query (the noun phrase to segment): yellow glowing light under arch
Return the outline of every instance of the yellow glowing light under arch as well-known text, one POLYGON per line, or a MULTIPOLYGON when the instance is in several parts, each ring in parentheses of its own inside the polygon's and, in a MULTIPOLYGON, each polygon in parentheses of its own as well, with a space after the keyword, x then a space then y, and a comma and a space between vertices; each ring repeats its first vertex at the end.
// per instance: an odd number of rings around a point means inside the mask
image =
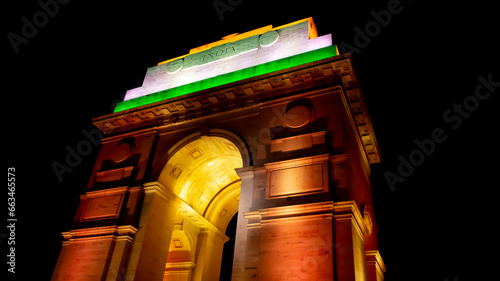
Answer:
POLYGON ((185 144, 171 156, 159 177, 159 182, 169 189, 195 212, 197 216, 202 216, 220 231, 224 232, 230 220, 238 210, 241 181, 235 169, 243 167, 243 159, 237 146, 226 138, 215 136, 201 136, 201 137, 185 144))

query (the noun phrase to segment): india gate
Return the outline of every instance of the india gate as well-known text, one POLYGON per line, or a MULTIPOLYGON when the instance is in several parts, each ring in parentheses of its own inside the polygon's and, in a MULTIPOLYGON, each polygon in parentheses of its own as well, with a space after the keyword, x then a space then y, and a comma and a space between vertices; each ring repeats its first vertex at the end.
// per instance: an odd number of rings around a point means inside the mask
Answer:
POLYGON ((231 34, 218 41, 191 49, 188 54, 161 62, 147 70, 142 86, 127 91, 123 101, 118 103, 113 113, 93 119, 93 124, 103 132, 102 144, 84 194, 80 198, 72 229, 62 233, 65 239, 51 280, 113 281, 124 280, 145 281, 180 280, 213 281, 219 280, 227 227, 231 220, 237 220, 231 280, 293 281, 298 280, 383 281, 385 269, 377 244, 377 225, 374 218, 370 178, 370 164, 380 162, 380 154, 368 112, 350 54, 340 54, 330 35, 319 35, 311 17, 277 27, 267 26, 243 33, 231 34))

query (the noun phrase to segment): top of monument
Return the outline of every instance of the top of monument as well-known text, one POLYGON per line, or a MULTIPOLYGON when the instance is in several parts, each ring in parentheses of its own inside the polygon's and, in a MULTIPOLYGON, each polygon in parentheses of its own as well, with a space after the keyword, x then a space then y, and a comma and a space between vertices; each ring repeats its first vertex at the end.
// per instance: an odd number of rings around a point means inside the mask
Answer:
POLYGON ((257 35, 261 35, 269 31, 275 30, 279 30, 286 27, 297 25, 297 24, 307 22, 309 25, 309 39, 313 39, 318 37, 317 30, 312 17, 309 17, 304 19, 276 27, 269 25, 246 32, 242 33, 235 33, 225 36, 220 40, 197 47, 191 49, 189 53, 181 56, 163 61, 157 64, 159 65, 163 64, 168 63, 175 60, 180 59, 192 54, 210 49, 214 47, 222 45, 228 43, 234 42, 250 37, 257 35))
POLYGON ((155 66, 148 69, 142 86, 128 90, 123 101, 118 103, 113 112, 122 111, 133 108, 215 87, 229 83, 318 60, 338 55, 338 50, 332 43, 331 34, 319 36, 312 18, 311 17, 276 27, 269 25, 243 33, 235 33, 224 37, 220 40, 191 49, 188 54, 164 61, 155 66))

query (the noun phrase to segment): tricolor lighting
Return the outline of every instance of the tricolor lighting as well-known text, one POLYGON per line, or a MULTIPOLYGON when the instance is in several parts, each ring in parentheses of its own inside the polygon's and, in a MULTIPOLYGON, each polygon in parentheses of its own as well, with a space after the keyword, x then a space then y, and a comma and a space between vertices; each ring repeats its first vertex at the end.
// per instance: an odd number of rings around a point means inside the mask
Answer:
POLYGON ((191 50, 189 54, 162 62, 156 66, 148 69, 142 86, 134 89, 128 90, 123 102, 118 103, 113 112, 122 111, 160 101, 215 87, 229 83, 319 60, 338 55, 337 47, 333 45, 330 34, 319 37, 311 17, 306 19, 275 28, 268 26, 241 34, 233 34, 225 37, 219 41, 196 48, 191 50))

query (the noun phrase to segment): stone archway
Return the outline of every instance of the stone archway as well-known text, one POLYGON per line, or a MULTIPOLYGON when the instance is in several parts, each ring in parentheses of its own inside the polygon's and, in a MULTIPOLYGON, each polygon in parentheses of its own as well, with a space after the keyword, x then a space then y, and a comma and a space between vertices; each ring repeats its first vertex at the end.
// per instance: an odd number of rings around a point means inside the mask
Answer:
POLYGON ((240 153, 243 143, 232 142, 238 138, 222 130, 211 130, 207 137, 194 134, 183 139, 173 146, 167 161, 156 182, 145 185, 145 196, 137 236, 138 243, 133 245, 132 255, 137 254, 137 265, 133 260, 129 270, 136 268, 136 272, 128 271, 137 277, 141 276, 139 267, 149 268, 148 273, 158 275, 159 262, 163 263, 163 280, 217 280, 219 276, 224 243, 229 239, 224 233, 230 221, 238 211, 241 186, 241 180, 235 170, 249 163, 248 154, 240 153), (149 260, 150 264, 139 264, 143 260, 149 260), (157 243, 151 243, 149 239, 156 239, 157 243), (147 258, 147 252, 151 253, 147 258))
MULTIPOLYGON (((119 281, 126 280, 218 280, 223 245, 227 239, 224 231, 231 216, 238 209, 232 276, 233 281, 278 280, 382 280, 384 269, 376 241, 377 228, 372 211, 359 212, 362 202, 373 207, 369 164, 381 161, 379 151, 358 78, 350 54, 339 55, 328 34, 319 38, 310 18, 279 27, 278 45, 268 46, 269 28, 259 29, 229 38, 232 44, 254 45, 252 50, 226 60, 196 66, 180 76, 202 80, 172 88, 170 82, 185 79, 168 72, 169 62, 148 70, 144 85, 128 92, 128 97, 114 113, 94 119, 94 123, 105 135, 96 163, 76 214, 74 229, 64 233, 63 247, 52 280, 70 279, 119 281), (208 74, 234 65, 238 70, 210 78, 192 76, 208 74), (259 63, 250 67, 245 62, 259 63)), ((196 49, 199 54, 227 42, 223 40, 196 49)), ((196 60, 195 53, 183 57, 196 60)))

